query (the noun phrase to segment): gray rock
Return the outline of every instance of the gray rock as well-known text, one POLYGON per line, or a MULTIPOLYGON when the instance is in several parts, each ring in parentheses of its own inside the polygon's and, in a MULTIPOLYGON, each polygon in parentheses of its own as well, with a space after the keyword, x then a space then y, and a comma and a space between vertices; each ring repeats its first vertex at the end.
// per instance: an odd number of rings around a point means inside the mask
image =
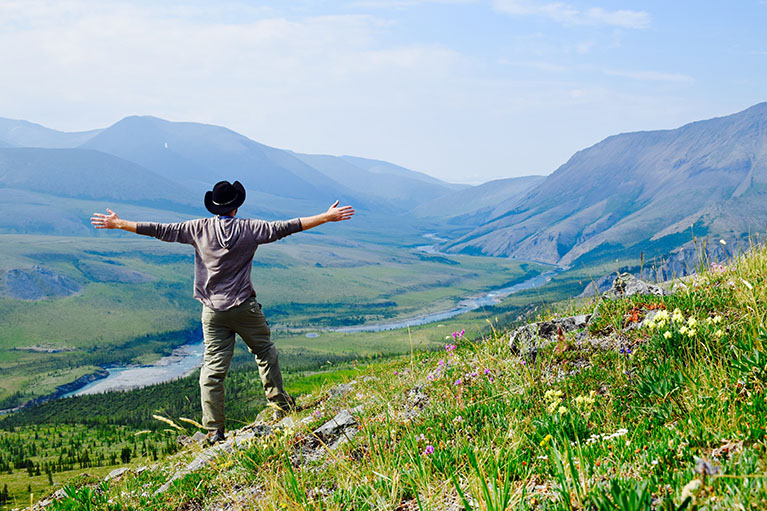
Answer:
POLYGON ((412 419, 418 416, 427 405, 429 401, 429 396, 423 392, 423 385, 417 385, 408 391, 405 417, 408 419, 412 419))
POLYGON ((587 328, 591 315, 577 315, 529 324, 518 328, 510 334, 509 346, 515 353, 535 353, 544 346, 557 341, 558 333, 561 327, 562 332, 566 334, 587 328))
POLYGON ((362 407, 358 407, 350 411, 350 410, 345 409, 340 412, 332 419, 313 431, 314 435, 325 443, 331 442, 344 432, 348 428, 355 426, 357 421, 353 415, 353 413, 358 413, 362 407))
POLYGON ((121 478, 124 474, 130 471, 130 468, 126 467, 123 467, 112 470, 105 478, 106 481, 113 480, 121 478))
POLYGON ((658 286, 643 281, 628 273, 622 273, 614 280, 611 288, 603 295, 608 298, 619 298, 628 297, 636 295, 647 295, 664 296, 670 294, 668 291, 658 286))
POLYGON ((170 479, 157 490, 154 494, 161 494, 168 490, 173 482, 192 472, 199 470, 207 465, 212 461, 224 454, 231 454, 235 449, 239 449, 245 446, 256 437, 272 434, 273 430, 268 425, 260 424, 252 424, 228 436, 226 440, 204 450, 199 454, 189 463, 181 469, 176 472, 170 479))
POLYGON ((329 392, 332 397, 337 397, 345 394, 352 390, 354 386, 357 382, 353 380, 345 384, 340 384, 336 386, 329 389, 329 392))

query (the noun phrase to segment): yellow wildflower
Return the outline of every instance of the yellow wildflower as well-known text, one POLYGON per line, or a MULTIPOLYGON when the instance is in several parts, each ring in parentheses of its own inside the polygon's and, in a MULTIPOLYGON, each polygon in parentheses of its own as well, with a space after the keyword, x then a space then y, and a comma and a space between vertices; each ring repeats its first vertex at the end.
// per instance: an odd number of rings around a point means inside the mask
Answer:
POLYGON ((663 335, 664 338, 667 339, 671 338, 672 337, 672 333, 670 331, 666 331, 663 335))

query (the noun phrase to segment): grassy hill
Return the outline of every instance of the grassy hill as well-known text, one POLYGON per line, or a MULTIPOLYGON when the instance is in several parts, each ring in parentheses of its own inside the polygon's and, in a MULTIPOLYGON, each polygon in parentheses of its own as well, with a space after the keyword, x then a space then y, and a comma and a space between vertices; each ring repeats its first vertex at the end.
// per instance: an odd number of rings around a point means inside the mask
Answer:
POLYGON ((756 509, 767 508, 767 402, 767 331, 763 328, 767 307, 767 248, 756 248, 728 267, 714 266, 676 286, 675 294, 571 303, 539 320, 587 313, 582 328, 553 329, 552 337, 528 337, 493 324, 486 334, 473 336, 456 330, 439 350, 422 351, 337 373, 332 383, 316 386, 316 379, 303 382, 302 409, 278 427, 262 423, 254 430, 239 430, 239 438, 253 438, 228 452, 205 451, 209 461, 165 484, 200 454, 199 448, 186 448, 166 460, 135 462, 134 471, 108 483, 86 478, 68 487, 51 509, 317 509, 457 509, 615 510, 756 509), (327 430, 328 419, 346 417, 341 433, 327 430))

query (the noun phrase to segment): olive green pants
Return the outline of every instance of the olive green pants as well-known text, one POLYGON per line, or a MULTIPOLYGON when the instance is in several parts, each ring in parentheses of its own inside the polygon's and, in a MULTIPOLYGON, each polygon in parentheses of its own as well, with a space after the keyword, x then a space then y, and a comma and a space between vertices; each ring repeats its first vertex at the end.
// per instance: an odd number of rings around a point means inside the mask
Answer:
POLYGON ((283 382, 276 348, 270 337, 270 329, 256 297, 252 297, 240 305, 225 311, 217 311, 203 306, 202 323, 205 351, 200 377, 201 401, 204 427, 212 431, 225 429, 225 393, 224 382, 234 352, 235 334, 239 334, 255 358, 268 402, 273 402, 281 407, 288 403, 289 398, 283 389, 283 382))

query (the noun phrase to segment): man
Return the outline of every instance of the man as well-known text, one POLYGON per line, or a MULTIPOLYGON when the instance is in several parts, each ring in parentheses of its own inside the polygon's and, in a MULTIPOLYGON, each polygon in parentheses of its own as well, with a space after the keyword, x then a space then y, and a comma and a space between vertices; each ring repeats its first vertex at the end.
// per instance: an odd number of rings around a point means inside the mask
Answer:
POLYGON ((225 438, 224 381, 229 368, 234 348, 235 334, 239 334, 255 357, 268 402, 274 405, 283 413, 294 409, 295 403, 291 396, 284 391, 277 351, 270 337, 270 329, 258 303, 251 279, 252 260, 258 245, 272 242, 294 233, 307 230, 328 222, 348 220, 355 214, 351 206, 338 207, 338 200, 325 212, 317 215, 285 221, 270 222, 236 217, 238 209, 244 202, 246 194, 244 187, 238 182, 220 181, 204 196, 205 207, 216 216, 170 224, 121 220, 112 210, 107 209, 108 214, 94 213, 91 221, 96 229, 120 229, 157 238, 164 241, 189 244, 195 247, 194 297, 203 304, 202 321, 205 350, 200 379, 203 425, 208 431, 208 441, 213 444, 225 438))

